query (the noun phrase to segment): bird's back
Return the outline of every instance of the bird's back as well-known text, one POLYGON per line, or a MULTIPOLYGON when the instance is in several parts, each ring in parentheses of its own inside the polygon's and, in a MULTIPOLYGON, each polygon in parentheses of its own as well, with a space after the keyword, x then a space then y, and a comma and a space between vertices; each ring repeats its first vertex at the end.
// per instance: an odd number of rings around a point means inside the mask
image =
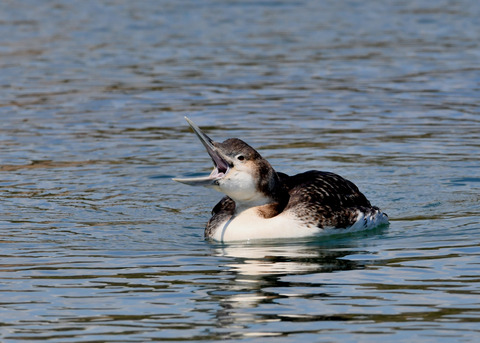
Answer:
POLYGON ((315 225, 320 228, 348 228, 356 223, 360 214, 367 216, 373 216, 380 211, 378 208, 371 205, 367 198, 361 193, 356 185, 350 181, 334 173, 313 170, 292 176, 281 174, 282 179, 289 193, 290 197, 284 211, 293 213, 303 221, 311 225, 315 225))

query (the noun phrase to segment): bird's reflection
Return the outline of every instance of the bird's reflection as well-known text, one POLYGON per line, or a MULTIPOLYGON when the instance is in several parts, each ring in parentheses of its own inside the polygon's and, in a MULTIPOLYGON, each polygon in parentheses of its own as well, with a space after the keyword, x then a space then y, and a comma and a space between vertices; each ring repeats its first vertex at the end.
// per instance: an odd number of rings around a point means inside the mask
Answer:
POLYGON ((359 249, 353 244, 345 242, 305 240, 299 242, 291 243, 279 240, 279 242, 269 242, 243 243, 219 246, 214 249, 214 254, 217 256, 227 257, 228 261, 224 266, 237 275, 237 280, 245 278, 260 282, 274 275, 301 274, 315 272, 330 272, 338 270, 354 269, 358 267, 357 263, 352 261, 341 259, 341 258, 354 253, 358 253, 359 249))
POLYGON ((363 268, 364 262, 350 260, 344 257, 349 255, 365 253, 364 249, 359 247, 354 239, 330 240, 313 240, 294 242, 268 242, 244 243, 212 246, 214 254, 225 259, 224 272, 231 275, 231 281, 210 293, 218 302, 221 308, 216 315, 219 326, 224 327, 236 326, 246 323, 280 320, 282 318, 271 314, 267 316, 258 314, 255 309, 278 301, 282 298, 317 296, 329 297, 329 293, 322 293, 322 280, 328 273, 363 268), (295 281, 291 281, 291 275, 295 281))
POLYGON ((344 252, 333 251, 329 250, 319 250, 313 247, 305 245, 257 245, 233 245, 227 246, 218 250, 219 255, 233 258, 225 266, 237 274, 237 279, 248 279, 261 281, 262 276, 267 277, 274 275, 297 274, 320 271, 328 265, 328 269, 334 260, 338 257, 344 256, 344 252))

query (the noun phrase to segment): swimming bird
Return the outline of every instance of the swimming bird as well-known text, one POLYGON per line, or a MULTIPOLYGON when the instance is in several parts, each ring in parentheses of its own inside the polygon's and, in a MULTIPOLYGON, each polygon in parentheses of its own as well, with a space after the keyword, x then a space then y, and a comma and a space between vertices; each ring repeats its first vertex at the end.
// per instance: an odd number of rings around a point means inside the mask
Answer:
POLYGON ((174 178, 173 180, 189 185, 210 187, 225 194, 212 210, 212 216, 205 227, 205 238, 224 242, 245 240, 279 238, 294 238, 312 236, 322 233, 341 233, 368 229, 384 224, 388 224, 388 216, 379 209, 371 204, 354 183, 332 172, 313 170, 291 176, 277 171, 252 147, 238 138, 230 138, 221 143, 213 141, 194 123, 186 117, 188 123, 205 147, 213 162, 214 168, 210 175, 204 177, 188 178, 174 178))

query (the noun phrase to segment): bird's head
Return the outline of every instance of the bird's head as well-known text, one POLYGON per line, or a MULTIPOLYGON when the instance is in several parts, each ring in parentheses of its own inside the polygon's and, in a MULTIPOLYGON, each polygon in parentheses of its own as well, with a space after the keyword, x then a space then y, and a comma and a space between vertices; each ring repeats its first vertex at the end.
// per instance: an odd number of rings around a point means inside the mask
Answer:
POLYGON ((228 139, 221 143, 214 141, 204 133, 191 120, 185 118, 206 149, 214 164, 214 168, 210 175, 204 177, 190 178, 176 178, 172 180, 186 184, 195 186, 199 185, 209 187, 219 191, 227 195, 231 198, 238 204, 244 204, 250 206, 254 206, 266 204, 272 202, 276 196, 276 189, 279 185, 279 179, 277 174, 268 161, 263 158, 256 150, 240 139, 234 138, 228 139))

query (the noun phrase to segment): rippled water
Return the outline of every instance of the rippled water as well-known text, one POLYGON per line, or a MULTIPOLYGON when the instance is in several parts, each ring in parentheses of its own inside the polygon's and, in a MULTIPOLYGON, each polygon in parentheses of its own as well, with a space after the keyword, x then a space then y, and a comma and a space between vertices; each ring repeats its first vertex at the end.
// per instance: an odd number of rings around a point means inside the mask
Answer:
POLYGON ((478 1, 89 1, 1 1, 0 6, 0 336, 3 341, 108 342, 183 341, 368 342, 380 341, 471 342, 480 339, 480 110, 480 6, 478 1), (270 241, 222 245, 203 240, 203 227, 220 194, 173 183, 170 177, 202 174, 211 170, 210 159, 184 121, 187 114, 214 138, 240 137, 258 149, 279 171, 294 173, 310 169, 332 170, 354 181, 373 203, 383 208, 391 217, 390 227, 361 234, 290 241, 270 241))

